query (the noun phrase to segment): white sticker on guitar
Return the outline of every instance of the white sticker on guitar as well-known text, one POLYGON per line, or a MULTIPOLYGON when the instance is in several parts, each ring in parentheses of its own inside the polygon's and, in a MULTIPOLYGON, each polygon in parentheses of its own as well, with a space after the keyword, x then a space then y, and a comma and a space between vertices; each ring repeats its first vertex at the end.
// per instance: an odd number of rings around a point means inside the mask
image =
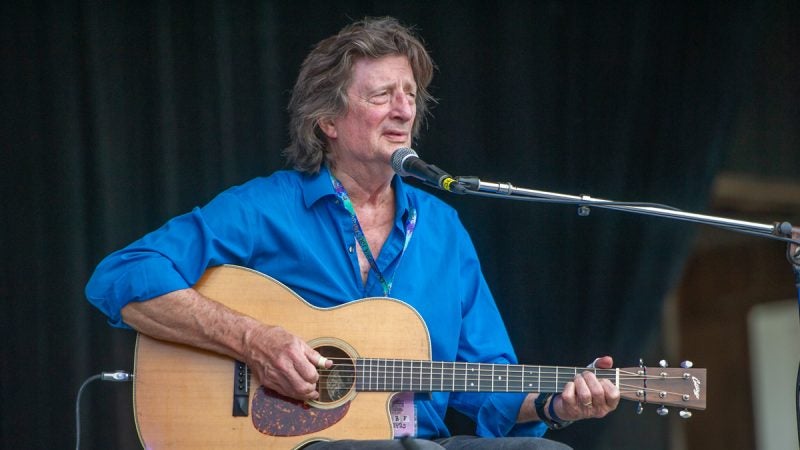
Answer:
POLYGON ((390 405, 390 411, 394 434, 395 438, 411 436, 412 437, 416 435, 416 430, 417 426, 413 392, 401 392, 395 394, 390 405))

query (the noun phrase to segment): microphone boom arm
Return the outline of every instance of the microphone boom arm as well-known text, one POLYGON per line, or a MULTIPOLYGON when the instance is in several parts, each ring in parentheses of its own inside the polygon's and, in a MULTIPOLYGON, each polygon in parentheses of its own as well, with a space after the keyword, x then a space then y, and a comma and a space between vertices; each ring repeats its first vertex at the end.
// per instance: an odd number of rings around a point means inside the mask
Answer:
MULTIPOLYGON (((589 216, 590 206, 599 208, 615 210, 709 225, 743 233, 755 235, 796 245, 800 245, 800 241, 792 239, 792 225, 787 222, 777 222, 771 225, 687 212, 665 206, 648 203, 638 203, 620 202, 596 198, 586 195, 577 196, 516 187, 509 183, 485 182, 476 177, 457 177, 457 182, 465 188, 466 194, 540 202, 579 205, 578 214, 582 216, 589 216)), ((800 263, 800 252, 789 252, 789 261, 796 265, 800 263)))

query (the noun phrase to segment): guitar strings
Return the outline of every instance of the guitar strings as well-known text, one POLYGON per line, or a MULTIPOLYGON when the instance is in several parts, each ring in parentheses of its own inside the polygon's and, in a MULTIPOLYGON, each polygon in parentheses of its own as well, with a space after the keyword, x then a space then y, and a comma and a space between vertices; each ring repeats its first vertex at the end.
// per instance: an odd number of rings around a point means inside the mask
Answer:
MULTIPOLYGON (((415 384, 423 391, 434 391, 433 387, 436 383, 442 388, 448 383, 452 388, 445 391, 463 387, 463 392, 470 392, 470 387, 479 390, 505 384, 508 391, 509 384, 520 384, 525 383, 530 391, 535 383, 537 389, 553 390, 573 380, 579 371, 590 371, 600 378, 616 381, 621 394, 639 393, 643 394, 656 393, 660 396, 672 395, 681 397, 685 394, 627 383, 634 381, 686 380, 686 375, 667 375, 663 369, 656 368, 650 369, 651 374, 619 369, 581 368, 577 367, 515 365, 513 368, 507 365, 491 363, 443 362, 414 360, 367 358, 354 359, 345 357, 331 357, 332 362, 340 361, 329 369, 320 369, 320 383, 326 383, 329 377, 336 377, 336 382, 341 382, 341 377, 350 377, 357 378, 353 384, 362 384, 360 391, 378 391, 391 392, 401 390, 407 386, 412 392, 415 384), (431 389, 422 389, 423 385, 427 386, 431 389), (406 369, 411 373, 405 374, 406 369)), ((520 386, 522 392, 525 392, 524 386, 520 386)), ((682 373, 689 373, 688 369, 682 373)), ((517 389, 510 389, 513 393, 517 389)))
MULTIPOLYGON (((517 365, 514 370, 495 370, 496 367, 508 367, 504 364, 480 363, 480 367, 466 367, 466 364, 478 365, 478 363, 446 363, 461 365, 450 367, 427 367, 383 366, 355 366, 351 364, 341 364, 325 369, 319 369, 320 373, 333 372, 343 374, 361 374, 365 377, 395 374, 399 373, 401 378, 407 376, 464 376, 477 373, 469 379, 494 379, 498 376, 508 379, 522 379, 526 377, 538 377, 543 379, 556 377, 560 378, 576 375, 580 372, 588 371, 605 378, 617 379, 617 369, 578 368, 555 366, 531 366, 517 365), (521 369, 525 367, 538 367, 534 370, 521 369), (410 374, 405 374, 406 370, 410 374)), ((619 369, 620 379, 674 379, 685 378, 685 375, 663 375, 659 373, 645 374, 619 369)), ((352 361, 345 358, 328 358, 334 360, 352 361)))
MULTIPOLYGON (((346 375, 358 374, 363 377, 377 377, 391 375, 393 379, 399 378, 395 374, 399 374, 401 379, 425 376, 438 377, 464 377, 469 376, 469 380, 495 380, 500 381, 524 379, 530 377, 534 379, 559 379, 577 375, 579 371, 589 371, 602 378, 617 379, 617 369, 568 368, 552 366, 541 366, 535 370, 494 370, 489 363, 482 365, 491 367, 469 367, 420 367, 374 366, 356 367, 351 364, 345 364, 335 365, 328 369, 319 369, 320 374, 331 373, 346 375)), ((659 373, 645 374, 619 369, 619 379, 650 379, 654 380, 673 379, 684 379, 687 375, 670 375, 659 373)), ((459 363, 463 364, 478 364, 476 363, 459 363)))
MULTIPOLYGON (((620 382, 617 386, 620 390, 620 394, 643 393, 652 393, 660 395, 682 397, 684 393, 665 390, 620 382)), ((371 389, 372 384, 365 388, 355 390, 359 392, 403 392, 403 380, 393 380, 392 383, 384 383, 382 387, 380 383, 376 383, 375 389, 371 389)), ((554 390, 561 391, 555 387, 562 386, 573 379, 566 378, 551 378, 542 383, 557 383, 551 388, 545 387, 544 392, 554 390)), ((420 389, 421 392, 453 392, 453 389, 420 389)), ((480 386, 476 391, 471 391, 466 386, 464 390, 456 389, 455 392, 475 392, 481 390, 480 386)), ((638 377, 625 378, 625 380, 632 380, 639 381, 648 379, 640 376, 638 377)), ((519 391, 512 389, 503 392, 533 392, 524 390, 519 391)), ((411 382, 408 390, 414 392, 413 384, 411 382)), ((667 377, 667 379, 683 378, 681 377, 667 377)), ((320 376, 320 382, 327 376, 320 376)), ((453 386, 462 387, 460 383, 453 386)), ((648 403, 659 403, 656 401, 651 401, 648 403)), ((661 398, 662 401, 668 401, 667 399, 661 398)), ((642 401, 646 401, 649 399, 643 398, 642 401)), ((658 377, 660 381, 664 377, 658 377)), ((537 389, 543 386, 537 385, 537 389)))
MULTIPOLYGON (((365 374, 361 381, 372 378, 375 382, 367 382, 359 391, 382 391, 387 392, 400 391, 408 385, 409 390, 414 390, 414 384, 418 385, 421 391, 437 391, 431 388, 437 383, 441 388, 445 386, 444 379, 430 378, 427 382, 416 380, 411 377, 392 377, 391 381, 384 376, 380 381, 380 375, 371 377, 365 374), (426 385, 432 389, 422 389, 423 385, 426 385)), ((683 397, 683 393, 669 391, 662 389, 642 386, 622 382, 653 380, 684 380, 683 376, 644 375, 627 371, 620 371, 628 376, 620 376, 617 386, 622 394, 639 392, 644 393, 656 393, 664 395, 673 395, 683 397)), ((475 387, 479 390, 490 386, 506 384, 518 383, 525 378, 508 377, 503 380, 497 380, 493 377, 489 378, 485 376, 463 381, 478 382, 477 386, 467 386, 459 382, 448 383, 452 389, 441 389, 442 391, 449 391, 457 387, 458 392, 463 385, 465 392, 470 392, 470 387, 475 387)), ((544 383, 544 390, 561 390, 555 388, 564 385, 573 379, 567 374, 556 376, 540 376, 531 383, 527 383, 530 389, 536 383, 537 389, 541 389, 544 383)), ((334 377, 328 373, 337 371, 325 368, 320 375, 320 382, 325 383, 329 377, 334 377)), ((341 381, 342 375, 337 373, 336 378, 337 382, 341 381)), ((612 378, 600 378, 617 380, 616 376, 612 378)), ((516 392, 516 389, 509 389, 510 392, 516 392)), ((355 373, 351 369, 348 373, 355 373)), ((359 384, 357 379, 355 384, 359 384)), ((525 392, 525 388, 520 391, 525 392)), ((339 370, 339 372, 348 372, 339 370)))
MULTIPOLYGON (((320 374, 320 379, 331 377, 331 378, 354 377, 362 381, 371 380, 378 384, 387 384, 391 383, 396 384, 400 384, 404 383, 421 385, 424 384, 437 383, 442 384, 442 382, 455 379, 452 377, 442 377, 432 376, 420 382, 420 376, 385 376, 364 374, 360 375, 354 371, 344 372, 346 371, 323 370, 320 374)), ((507 377, 500 380, 490 376, 463 378, 457 379, 456 383, 461 382, 468 381, 472 382, 476 381, 484 384, 490 384, 492 381, 499 385, 506 383, 519 382, 523 380, 531 380, 535 383, 539 380, 543 383, 551 383, 555 381, 561 381, 565 383, 573 380, 574 377, 566 375, 551 376, 507 377)), ((684 380, 683 376, 632 375, 634 376, 619 376, 619 381, 645 381, 674 380, 684 380)), ((617 377, 602 377, 599 379, 618 380, 617 377)), ((440 375, 438 374, 421 374, 424 375, 440 375)))

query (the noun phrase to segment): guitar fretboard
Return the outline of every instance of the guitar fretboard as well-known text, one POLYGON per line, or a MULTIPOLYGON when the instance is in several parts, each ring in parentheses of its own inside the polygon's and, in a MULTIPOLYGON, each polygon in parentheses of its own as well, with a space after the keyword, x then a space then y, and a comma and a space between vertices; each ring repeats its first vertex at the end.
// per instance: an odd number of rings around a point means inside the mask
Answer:
POLYGON ((432 392, 436 391, 455 392, 560 392, 565 384, 584 371, 591 371, 599 378, 608 379, 618 384, 618 369, 602 369, 570 367, 452 362, 443 362, 416 360, 358 358, 355 365, 355 385, 357 391, 398 392, 432 392))

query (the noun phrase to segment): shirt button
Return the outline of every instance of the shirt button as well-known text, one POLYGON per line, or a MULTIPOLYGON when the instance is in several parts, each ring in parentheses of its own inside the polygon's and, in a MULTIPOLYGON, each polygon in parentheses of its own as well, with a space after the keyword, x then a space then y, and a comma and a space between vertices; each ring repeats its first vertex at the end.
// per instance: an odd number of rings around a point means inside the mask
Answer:
POLYGON ((352 245, 348 247, 348 252, 352 254, 354 252, 354 248, 352 245))

